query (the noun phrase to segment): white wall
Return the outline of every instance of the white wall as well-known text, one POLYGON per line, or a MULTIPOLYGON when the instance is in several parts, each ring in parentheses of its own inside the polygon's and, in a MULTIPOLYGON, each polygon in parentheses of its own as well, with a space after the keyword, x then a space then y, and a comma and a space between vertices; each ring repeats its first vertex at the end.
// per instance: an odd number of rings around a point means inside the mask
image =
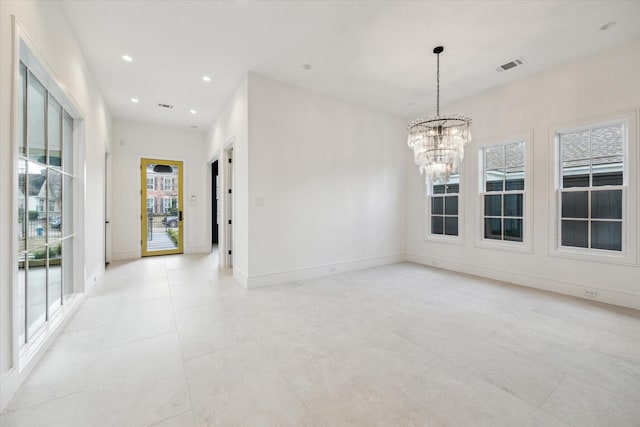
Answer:
POLYGON ((199 131, 115 120, 113 126, 112 159, 112 183, 111 188, 113 199, 111 223, 112 227, 112 255, 114 260, 137 258, 141 256, 140 189, 140 170, 141 158, 152 158, 184 161, 183 183, 184 217, 184 253, 209 252, 210 235, 207 223, 207 163, 204 157, 204 133, 199 131), (191 203, 191 196, 196 196, 196 203, 191 203))
POLYGON ((259 286, 402 260, 404 249, 406 125, 405 120, 254 74, 249 74, 249 286, 259 286))
MULTIPOLYGON (((208 163, 216 158, 223 159, 223 150, 233 143, 234 153, 233 165, 234 177, 234 206, 235 218, 233 242, 233 267, 234 277, 246 287, 248 267, 248 195, 248 118, 247 79, 241 82, 228 102, 216 118, 206 137, 205 159, 208 163)), ((219 241, 224 242, 226 230, 224 226, 220 229, 219 241)), ((209 219, 213 214, 211 210, 211 191, 208 191, 209 197, 208 205, 209 219)), ((224 174, 225 164, 221 161, 219 165, 221 178, 224 174)), ((221 213, 226 209, 225 201, 222 197, 221 213)), ((226 187, 226 183, 222 182, 222 188, 226 187)), ((209 182, 211 182, 211 175, 209 171, 209 182)))
POLYGON ((104 154, 110 138, 111 118, 100 92, 84 59, 80 48, 58 4, 53 2, 9 1, 2 0, 0 6, 0 110, 0 220, 0 407, 4 406, 16 387, 28 373, 27 369, 18 374, 15 368, 17 350, 12 341, 12 295, 14 266, 12 265, 14 236, 11 231, 15 207, 12 200, 14 180, 14 155, 12 135, 12 86, 14 61, 13 57, 12 14, 22 24, 36 48, 57 80, 62 83, 67 93, 82 111, 84 116, 84 143, 85 169, 76 171, 81 181, 84 175, 86 190, 83 209, 86 231, 81 245, 85 255, 85 271, 87 287, 104 272, 104 239, 103 235, 104 219, 103 191, 104 181, 104 154))
MULTIPOLYGON (((567 259, 550 255, 549 228, 554 226, 549 219, 551 180, 554 154, 550 153, 549 130, 557 125, 593 118, 627 110, 637 110, 640 105, 640 41, 634 41, 595 55, 572 62, 521 81, 510 84, 447 106, 442 110, 469 114, 473 120, 472 130, 474 141, 468 149, 464 165, 464 208, 461 219, 464 223, 465 238, 463 246, 424 241, 424 182, 413 163, 409 153, 405 155, 407 167, 407 218, 406 229, 408 258, 414 261, 578 296, 584 296, 584 287, 597 289, 599 300, 640 309, 640 267, 567 259), (475 174, 476 144, 503 135, 520 134, 533 131, 532 200, 533 216, 532 220, 533 248, 532 254, 513 253, 476 247, 476 237, 479 232, 478 180, 475 174)), ((638 245, 638 238, 637 234, 631 238, 630 245, 638 245)), ((636 177, 639 159, 635 158, 635 173, 636 177)), ((635 135, 630 144, 639 144, 635 135)))

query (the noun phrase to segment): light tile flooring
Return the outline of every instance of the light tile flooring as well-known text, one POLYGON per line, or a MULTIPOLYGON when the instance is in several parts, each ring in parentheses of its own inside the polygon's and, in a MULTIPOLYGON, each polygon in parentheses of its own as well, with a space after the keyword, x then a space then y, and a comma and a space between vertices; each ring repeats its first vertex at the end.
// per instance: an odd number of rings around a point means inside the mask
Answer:
POLYGON ((99 286, 85 302, 0 417, 1 426, 189 426, 193 425, 300 426, 311 425, 406 426, 640 426, 640 313, 412 264, 397 264, 247 292, 234 282, 229 272, 216 270, 215 254, 150 258, 111 265, 99 286))

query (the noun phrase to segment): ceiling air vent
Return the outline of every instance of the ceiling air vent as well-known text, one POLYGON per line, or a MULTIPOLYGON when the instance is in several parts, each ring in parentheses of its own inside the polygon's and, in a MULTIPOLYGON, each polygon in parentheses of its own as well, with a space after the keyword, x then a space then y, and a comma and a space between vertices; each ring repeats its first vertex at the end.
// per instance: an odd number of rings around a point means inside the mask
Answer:
POLYGON ((171 109, 175 108, 171 105, 163 103, 158 103, 158 106, 162 108, 171 109))
POLYGON ((499 72, 505 71, 523 65, 525 62, 523 58, 518 58, 514 60, 504 64, 498 67, 497 70, 499 72))

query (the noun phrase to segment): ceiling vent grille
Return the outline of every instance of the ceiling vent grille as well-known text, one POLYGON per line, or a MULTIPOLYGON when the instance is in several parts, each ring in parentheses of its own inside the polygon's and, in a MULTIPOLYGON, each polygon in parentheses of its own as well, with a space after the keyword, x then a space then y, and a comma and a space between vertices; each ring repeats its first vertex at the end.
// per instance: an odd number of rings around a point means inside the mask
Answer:
POLYGON ((506 71, 522 65, 525 63, 524 59, 522 58, 518 58, 514 60, 506 63, 498 67, 497 70, 499 72, 506 71))
POLYGON ((162 108, 171 109, 175 108, 171 105, 163 103, 158 103, 158 106, 162 108))

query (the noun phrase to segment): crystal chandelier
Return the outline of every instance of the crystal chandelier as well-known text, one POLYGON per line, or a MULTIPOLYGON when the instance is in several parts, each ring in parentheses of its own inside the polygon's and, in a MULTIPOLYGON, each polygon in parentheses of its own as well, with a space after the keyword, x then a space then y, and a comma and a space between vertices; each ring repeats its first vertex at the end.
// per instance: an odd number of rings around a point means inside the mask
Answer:
POLYGON ((434 48, 433 53, 437 55, 437 107, 435 116, 426 116, 415 120, 409 125, 408 146, 414 151, 414 162, 419 167, 420 175, 425 174, 426 181, 446 183, 451 175, 459 173, 459 168, 464 156, 464 146, 471 142, 470 124, 471 118, 459 114, 445 115, 441 116, 439 108, 439 90, 440 78, 439 55, 444 49, 441 45, 434 48))

